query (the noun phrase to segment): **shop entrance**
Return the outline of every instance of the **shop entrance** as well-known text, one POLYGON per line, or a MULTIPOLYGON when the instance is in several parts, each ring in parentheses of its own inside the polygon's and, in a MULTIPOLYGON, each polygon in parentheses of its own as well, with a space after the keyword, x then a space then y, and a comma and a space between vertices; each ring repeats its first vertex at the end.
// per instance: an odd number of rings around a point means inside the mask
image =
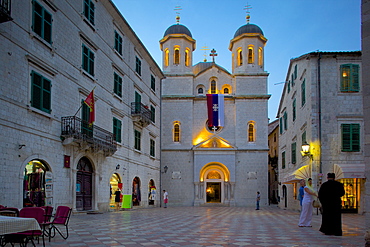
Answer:
MULTIPOLYGON (((110 181, 110 208, 114 209, 116 207, 115 198, 115 193, 117 190, 118 188, 122 192, 122 187, 123 189, 122 183, 120 177, 117 173, 114 173, 111 178, 110 181)), ((123 194, 121 193, 121 195, 123 194)))
POLYGON ((46 178, 46 174, 49 170, 47 166, 43 164, 41 160, 32 160, 26 165, 24 173, 23 207, 39 207, 51 204, 52 202, 52 182, 51 178, 47 177, 46 178), (48 195, 46 193, 45 187, 47 187, 48 195), (46 200, 50 200, 49 204, 46 200))
POLYGON ((341 198, 342 200, 342 212, 345 213, 358 213, 358 207, 360 195, 360 179, 358 178, 346 178, 348 179, 343 179, 337 180, 343 184, 345 191, 345 195, 341 198))
POLYGON ((92 208, 92 181, 93 169, 91 163, 89 159, 85 157, 82 157, 78 163, 77 167, 78 173, 77 171, 76 186, 76 209, 80 211, 85 210, 91 210, 92 208))
POLYGON ((209 203, 221 203, 221 183, 219 182, 207 182, 206 197, 206 202, 209 203))
POLYGON ((149 205, 153 205, 155 204, 156 196, 156 188, 153 180, 151 179, 149 182, 149 192, 148 203, 149 205))
POLYGON ((133 180, 132 191, 132 196, 133 206, 140 206, 141 198, 141 188, 140 179, 137 177, 136 176, 133 180))

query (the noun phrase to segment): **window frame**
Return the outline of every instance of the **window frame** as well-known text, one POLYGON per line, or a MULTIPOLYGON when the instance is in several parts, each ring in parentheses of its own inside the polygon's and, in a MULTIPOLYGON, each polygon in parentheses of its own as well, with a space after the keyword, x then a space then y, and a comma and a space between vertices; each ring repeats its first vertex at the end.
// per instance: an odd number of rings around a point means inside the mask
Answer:
POLYGON ((123 142, 122 141, 122 121, 115 117, 113 117, 113 128, 114 140, 119 143, 123 142))
POLYGON ((360 91, 360 68, 359 64, 341 64, 340 67, 340 91, 344 93, 351 92, 355 92, 356 93, 360 91), (348 76, 344 76, 345 72, 349 73, 345 75, 347 75, 348 76), (348 71, 344 71, 345 69, 348 71), (349 78, 345 80, 345 78, 349 78))
POLYGON ((345 123, 341 124, 341 151, 344 152, 357 152, 361 151, 361 143, 360 139, 361 135, 360 136, 361 129, 361 125, 358 123, 352 123, 346 124, 348 123, 345 123), (348 129, 347 131, 345 128, 346 126, 348 129))
POLYGON ((120 97, 122 97, 122 92, 123 80, 122 78, 118 73, 114 72, 114 89, 113 89, 115 94, 120 97))
POLYGON ((52 15, 49 11, 45 10, 47 9, 37 1, 33 0, 32 3, 32 25, 31 27, 33 32, 48 43, 50 44, 54 43, 52 41, 52 24, 53 20, 52 15), (41 13, 38 13, 36 9, 36 5, 38 5, 41 9, 41 13), (38 21, 37 22, 37 17, 41 18, 40 19, 38 25, 36 25, 38 21), (48 32, 45 30, 49 30, 49 34, 47 35, 48 32), (47 16, 51 16, 49 18, 45 17, 47 16))
POLYGON ((93 25, 95 25, 95 3, 94 5, 93 0, 84 0, 84 4, 83 11, 84 17, 93 25))
POLYGON ((121 35, 115 30, 114 33, 115 38, 113 39, 115 40, 114 45, 114 49, 121 55, 123 55, 123 39, 121 35))
POLYGON ((94 76, 95 71, 94 66, 95 68, 95 54, 88 46, 83 43, 82 46, 82 64, 81 66, 83 70, 87 73, 92 76, 94 76), (86 49, 87 53, 85 51, 86 49), (87 64, 84 63, 87 62, 87 64))
POLYGON ((156 81, 155 77, 152 75, 151 76, 151 88, 154 92, 155 91, 156 81))
POLYGON ((45 77, 39 73, 33 70, 32 70, 30 75, 31 77, 31 106, 37 109, 50 114, 52 110, 51 109, 51 91, 52 85, 51 80, 45 77), (40 80, 40 85, 35 84, 35 76, 37 76, 40 80), (36 91, 39 91, 39 96, 37 99, 36 91), (44 85, 48 83, 48 86, 44 85))
POLYGON ((134 132, 134 146, 135 150, 141 151, 141 132, 135 129, 134 132))
POLYGON ((139 75, 141 76, 142 63, 140 58, 137 56, 135 56, 135 72, 139 75))
POLYGON ((304 106, 306 102, 306 83, 305 79, 304 79, 301 85, 301 106, 304 106))
POLYGON ((150 139, 150 155, 151 157, 155 157, 155 141, 152 139, 150 139))
POLYGON ((294 143, 291 143, 291 162, 292 164, 296 164, 297 162, 297 149, 296 149, 297 147, 296 142, 292 142, 294 143))

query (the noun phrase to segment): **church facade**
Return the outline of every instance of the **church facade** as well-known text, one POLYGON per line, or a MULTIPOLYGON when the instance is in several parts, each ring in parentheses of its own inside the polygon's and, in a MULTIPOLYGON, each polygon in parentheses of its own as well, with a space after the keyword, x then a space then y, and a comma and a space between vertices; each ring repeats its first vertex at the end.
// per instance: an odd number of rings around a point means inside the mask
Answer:
POLYGON ((267 41, 261 29, 256 25, 248 23, 240 27, 230 41, 229 49, 232 57, 232 71, 230 72, 214 62, 200 62, 193 65, 193 53, 196 48, 196 41, 187 27, 178 23, 169 27, 160 41, 160 47, 163 53, 163 60, 162 69, 165 77, 162 81, 161 150, 161 177, 162 189, 169 192, 169 205, 178 206, 255 206, 257 190, 261 193, 261 205, 267 204, 268 184, 268 173, 267 169, 268 159, 268 113, 267 104, 270 97, 267 93, 267 82, 268 74, 264 69, 264 48, 267 41), (209 111, 218 111, 222 121, 217 123, 210 124, 209 111), (220 102, 207 110, 207 97, 216 96, 220 102))

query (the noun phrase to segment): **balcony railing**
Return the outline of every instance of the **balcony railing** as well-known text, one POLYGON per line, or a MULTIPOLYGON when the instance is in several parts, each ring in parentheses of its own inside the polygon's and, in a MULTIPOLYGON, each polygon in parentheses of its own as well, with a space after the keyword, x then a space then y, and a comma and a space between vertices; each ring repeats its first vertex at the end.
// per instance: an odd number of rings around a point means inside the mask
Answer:
POLYGON ((78 143, 85 147, 84 143, 95 152, 103 151, 105 155, 109 156, 114 154, 117 150, 117 145, 114 139, 114 134, 95 125, 89 125, 89 123, 75 116, 70 116, 66 117, 62 117, 62 131, 61 135, 64 140, 70 140, 64 144, 73 143, 78 143))
POLYGON ((132 102, 131 105, 131 114, 133 121, 139 124, 144 127, 145 127, 151 123, 151 112, 148 108, 148 107, 139 102, 132 102))
POLYGON ((13 20, 13 18, 11 16, 11 0, 0 0, 0 23, 1 23, 13 20))

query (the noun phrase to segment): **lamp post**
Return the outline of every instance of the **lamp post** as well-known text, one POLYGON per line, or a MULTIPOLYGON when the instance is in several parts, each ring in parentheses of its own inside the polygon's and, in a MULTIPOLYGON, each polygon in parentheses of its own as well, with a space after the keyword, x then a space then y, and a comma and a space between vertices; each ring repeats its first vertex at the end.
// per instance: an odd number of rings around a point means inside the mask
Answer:
POLYGON ((313 161, 313 156, 310 152, 310 146, 306 141, 304 144, 303 142, 301 149, 302 147, 302 151, 301 152, 302 156, 309 156, 311 160, 312 159, 313 161))

